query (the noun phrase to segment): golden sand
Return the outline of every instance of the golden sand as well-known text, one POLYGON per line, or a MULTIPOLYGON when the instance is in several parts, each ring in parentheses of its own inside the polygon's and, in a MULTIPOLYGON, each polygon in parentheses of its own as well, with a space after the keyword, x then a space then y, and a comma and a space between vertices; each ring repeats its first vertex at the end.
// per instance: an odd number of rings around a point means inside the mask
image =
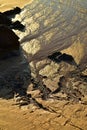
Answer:
POLYGON ((31 2, 33 0, 0 0, 0 11, 3 12, 3 11, 11 9, 17 6, 20 7, 22 7, 27 4, 31 2))
MULTIPOLYGON (((87 130, 87 106, 82 104, 69 104, 65 101, 64 103, 64 101, 60 102, 62 101, 52 102, 50 104, 48 100, 45 104, 47 106, 48 106, 56 111, 56 113, 50 113, 40 109, 36 109, 33 113, 32 110, 32 106, 29 106, 29 108, 27 111, 25 107, 23 110, 19 109, 17 106, 13 106, 11 105, 15 102, 11 100, 8 100, 0 99, 0 130, 87 130)), ((6 10, 12 9, 12 8, 17 6, 22 7, 28 3, 32 1, 30 0, 0 0, 0 11, 2 11, 2 12, 6 10)))

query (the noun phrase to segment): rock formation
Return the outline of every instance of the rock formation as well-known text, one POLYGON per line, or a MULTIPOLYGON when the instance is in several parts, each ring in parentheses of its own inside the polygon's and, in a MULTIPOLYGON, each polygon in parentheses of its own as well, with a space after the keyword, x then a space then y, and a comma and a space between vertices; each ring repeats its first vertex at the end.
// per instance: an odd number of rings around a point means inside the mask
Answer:
POLYGON ((37 86, 43 94, 42 97, 46 98, 51 93, 49 92, 54 92, 58 86, 61 91, 60 86, 63 86, 64 90, 60 93, 66 93, 66 97, 76 97, 76 92, 80 94, 82 96, 86 94, 86 91, 81 94, 75 87, 80 86, 79 82, 81 82, 81 84, 86 84, 85 76, 82 72, 81 67, 78 69, 76 65, 77 61, 74 60, 72 56, 67 57, 67 55, 63 50, 68 48, 69 47, 74 44, 77 46, 79 42, 84 51, 80 58, 80 53, 78 53, 77 53, 77 49, 80 51, 77 47, 73 53, 79 54, 78 55, 79 62, 78 65, 82 66, 83 63, 86 71, 86 59, 87 51, 86 53, 87 43, 86 35, 87 27, 87 22, 86 12, 87 14, 86 0, 82 2, 81 0, 73 1, 67 0, 69 1, 56 0, 46 1, 40 0, 34 1, 34 0, 29 4, 24 7, 19 15, 17 15, 13 21, 19 20, 20 21, 25 25, 26 25, 25 32, 15 31, 18 35, 20 38, 20 42, 25 54, 27 59, 30 64, 31 68, 31 72, 33 79, 33 84, 37 86), (49 60, 49 57, 56 53, 60 53, 58 52, 63 53, 63 56, 56 57, 54 59, 50 58, 49 60), (64 77, 63 84, 61 83, 61 79, 62 75, 64 77), (72 96, 72 93, 69 95, 68 91, 72 91, 74 96, 72 96), (61 61, 62 59, 62 62, 58 64, 56 60, 61 61), (68 59, 68 63, 64 62, 68 59), (85 56, 84 60, 82 60, 84 55, 85 56), (73 83, 77 83, 79 85, 77 85, 73 83), (73 65, 71 64, 73 61, 73 65), (65 82, 65 87, 64 85, 65 82))
MULTIPOLYGON (((70 77, 72 78, 67 80, 66 79, 67 83, 72 84, 70 89, 68 89, 65 84, 66 89, 70 91, 75 90, 73 90, 75 86, 73 85, 75 81, 72 81, 72 83, 70 83, 71 81, 69 80, 73 80, 73 74, 75 77, 79 77, 80 78, 76 78, 79 83, 80 81, 81 73, 85 68, 86 70, 87 61, 86 63, 87 53, 86 49, 87 45, 87 38, 86 40, 87 34, 86 35, 87 25, 87 16, 86 18, 87 7, 86 0, 82 2, 81 0, 75 1, 69 1, 71 0, 65 1, 57 0, 53 1, 53 0, 49 1, 37 0, 38 1, 33 1, 28 5, 25 6, 22 10, 20 14, 15 17, 15 20, 19 19, 21 21, 26 25, 25 33, 21 33, 17 31, 16 32, 19 36, 21 40, 20 41, 25 52, 24 52, 30 64, 31 68, 31 73, 34 79, 35 79, 34 83, 42 92, 42 87, 44 92, 48 91, 44 88, 48 87, 51 91, 55 91, 55 90, 59 84, 61 77, 61 75, 68 78, 70 77), (66 51, 64 50, 71 46, 72 46, 70 51, 66 51), (76 68, 78 64, 79 68, 76 68), (63 55, 60 54, 63 53, 63 55), (72 56, 69 55, 72 54, 72 56), (72 53, 67 53, 70 52, 72 53), (64 63, 67 62, 69 63, 64 63), (81 66, 83 65, 84 67, 81 66)), ((50 92, 47 92, 46 96, 50 92)), ((64 87, 64 85, 60 85, 64 87)))
MULTIPOLYGON (((87 34, 86 35, 87 26, 87 22, 86 24, 87 19, 86 15, 87 9, 86 4, 87 6, 86 0, 83 2, 80 0, 71 2, 70 0, 68 1, 64 1, 64 2, 60 0, 50 1, 49 2, 47 1, 37 0, 39 1, 34 1, 30 4, 26 6, 22 10, 21 14, 15 19, 19 19, 18 18, 26 25, 25 37, 21 37, 21 43, 26 42, 30 43, 30 45, 28 44, 26 49, 26 44, 25 46, 26 50, 29 54, 32 53, 33 55, 33 50, 31 53, 31 50, 27 49, 29 45, 30 49, 31 47, 31 43, 33 47, 38 45, 40 48, 37 49, 37 53, 35 52, 33 57, 29 59, 31 61, 36 60, 38 61, 45 58, 49 55, 57 51, 60 51, 67 48, 73 44, 75 44, 75 46, 78 46, 77 43, 80 42, 80 44, 86 46, 87 38, 86 40, 87 34)), ((76 52, 76 51, 73 52, 77 54, 78 55, 76 52)), ((79 57, 80 59, 80 55, 79 53, 79 57)), ((36 48, 32 49, 35 50, 35 49, 36 48)))
POLYGON ((24 25, 19 22, 21 21, 16 20, 18 21, 12 22, 11 18, 12 19, 14 16, 15 18, 15 15, 21 12, 21 9, 18 7, 15 8, 11 10, 6 11, 2 13, 1 11, 0 14, 0 24, 4 25, 10 28, 11 29, 17 29, 22 31, 24 29, 24 25))
MULTIPOLYGON (((26 95, 27 84, 30 78, 30 72, 28 64, 22 53, 22 51, 19 40, 19 37, 11 30, 12 26, 16 27, 16 29, 19 29, 19 26, 22 25, 19 21, 16 21, 14 24, 9 17, 20 12, 20 8, 16 8, 13 10, 2 13, 0 13, 0 97, 7 98, 7 99, 13 97, 14 95, 14 93, 19 93, 21 95, 26 95), (24 87, 26 88, 23 88, 24 87)), ((21 26, 20 29, 22 29, 21 26)))
POLYGON ((7 27, 3 25, 0 25, 0 59, 1 57, 4 58, 2 57, 7 56, 13 52, 18 51, 19 51, 20 45, 19 40, 18 42, 19 39, 17 35, 10 29, 7 27))

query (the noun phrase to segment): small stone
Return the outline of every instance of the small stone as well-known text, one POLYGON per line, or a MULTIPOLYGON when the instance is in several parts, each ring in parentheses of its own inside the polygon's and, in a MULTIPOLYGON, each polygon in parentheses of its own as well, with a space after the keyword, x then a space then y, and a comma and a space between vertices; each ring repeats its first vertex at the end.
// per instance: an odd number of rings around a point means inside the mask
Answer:
POLYGON ((81 99, 81 103, 85 105, 87 105, 87 96, 86 96, 82 98, 81 99))

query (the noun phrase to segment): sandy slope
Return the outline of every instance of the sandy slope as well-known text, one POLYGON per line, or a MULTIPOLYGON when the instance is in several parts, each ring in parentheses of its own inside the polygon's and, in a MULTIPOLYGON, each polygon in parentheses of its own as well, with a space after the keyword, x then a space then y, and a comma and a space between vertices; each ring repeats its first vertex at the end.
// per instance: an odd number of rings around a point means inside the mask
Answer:
MULTIPOLYGON (((21 109, 20 110, 17 106, 11 105, 15 102, 12 100, 8 100, 0 99, 0 130, 87 130, 87 105, 79 104, 70 104, 66 101, 48 101, 42 102, 45 106, 49 107, 55 111, 56 112, 48 112, 41 109, 36 109, 33 113, 32 110, 33 106, 31 105, 30 104, 29 109, 25 109, 27 108, 25 107, 21 109)), ((30 0, 0 0, 0 11, 4 11, 6 10, 14 7, 17 6, 23 7, 26 3, 30 2, 30 0)))
POLYGON ((33 0, 0 0, 0 11, 4 11, 12 8, 18 6, 22 7, 26 4, 32 1, 33 0))
POLYGON ((65 102, 61 101, 49 101, 43 102, 44 105, 49 107, 51 109, 56 111, 54 112, 48 112, 41 109, 36 109, 33 113, 32 111, 32 107, 34 106, 29 107, 29 109, 24 108, 20 109, 16 106, 11 105, 14 103, 12 100, 7 101, 5 100, 0 100, 0 130, 87 130, 87 107, 85 105, 77 104, 69 104, 66 100, 65 102))

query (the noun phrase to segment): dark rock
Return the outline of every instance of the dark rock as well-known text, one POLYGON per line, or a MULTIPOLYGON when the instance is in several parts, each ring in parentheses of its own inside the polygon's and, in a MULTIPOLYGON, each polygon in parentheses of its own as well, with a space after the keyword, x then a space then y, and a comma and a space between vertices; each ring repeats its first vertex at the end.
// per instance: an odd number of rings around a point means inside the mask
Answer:
POLYGON ((11 20, 2 13, 0 11, 0 24, 3 25, 10 26, 12 24, 11 20))
POLYGON ((53 53, 53 54, 48 56, 48 58, 52 60, 57 60, 55 59, 59 58, 60 54, 61 55, 63 54, 60 52, 57 52, 53 53))
POLYGON ((14 9, 3 12, 4 15, 8 17, 11 16, 12 16, 21 12, 21 9, 19 7, 15 7, 14 9))
POLYGON ((15 52, 19 53, 17 52, 19 52, 20 44, 18 40, 19 38, 18 37, 12 30, 7 27, 3 25, 0 25, 0 58, 1 58, 15 52))
POLYGON ((10 27, 12 29, 16 29, 21 31, 26 27, 18 21, 17 21, 13 23, 12 24, 10 27))
POLYGON ((18 21, 12 22, 11 18, 15 16, 17 14, 21 12, 21 9, 18 7, 14 8, 13 10, 9 10, 2 13, 0 11, 0 23, 1 25, 5 25, 9 27, 11 29, 17 29, 22 31, 23 30, 25 26, 21 24, 21 22, 17 20, 18 21))
POLYGON ((20 8, 15 8, 14 10, 3 12, 5 13, 0 13, 0 98, 4 98, 6 99, 13 98, 15 93, 17 93, 21 96, 26 96, 27 87, 29 83, 30 75, 30 71, 29 66, 27 62, 22 53, 19 41, 18 42, 19 38, 11 29, 20 29, 18 30, 24 29, 24 25, 23 25, 18 21, 14 22, 14 24, 11 20, 11 16, 12 17, 16 14, 21 12, 20 8))
MULTIPOLYGON (((1 71, 2 66, 0 64, 0 98, 4 98, 8 99, 8 94, 9 96, 9 98, 13 98, 16 93, 20 95, 21 96, 26 95, 27 87, 29 83, 30 77, 29 69, 27 64, 23 66, 24 65, 21 65, 20 61, 15 61, 15 60, 13 57, 12 60, 13 63, 10 63, 9 65, 9 60, 6 60, 8 63, 4 64, 3 63, 4 69, 4 70, 2 69, 1 71), (20 63, 18 66, 18 62, 20 63), (24 70, 26 69, 27 71, 24 70)), ((18 58, 19 57, 15 58, 18 59, 18 58)))
POLYGON ((69 64, 77 66, 77 65, 74 59, 71 55, 63 53, 63 54, 60 52, 56 52, 51 55, 47 57, 57 63, 59 63, 63 61, 69 63, 69 64))

